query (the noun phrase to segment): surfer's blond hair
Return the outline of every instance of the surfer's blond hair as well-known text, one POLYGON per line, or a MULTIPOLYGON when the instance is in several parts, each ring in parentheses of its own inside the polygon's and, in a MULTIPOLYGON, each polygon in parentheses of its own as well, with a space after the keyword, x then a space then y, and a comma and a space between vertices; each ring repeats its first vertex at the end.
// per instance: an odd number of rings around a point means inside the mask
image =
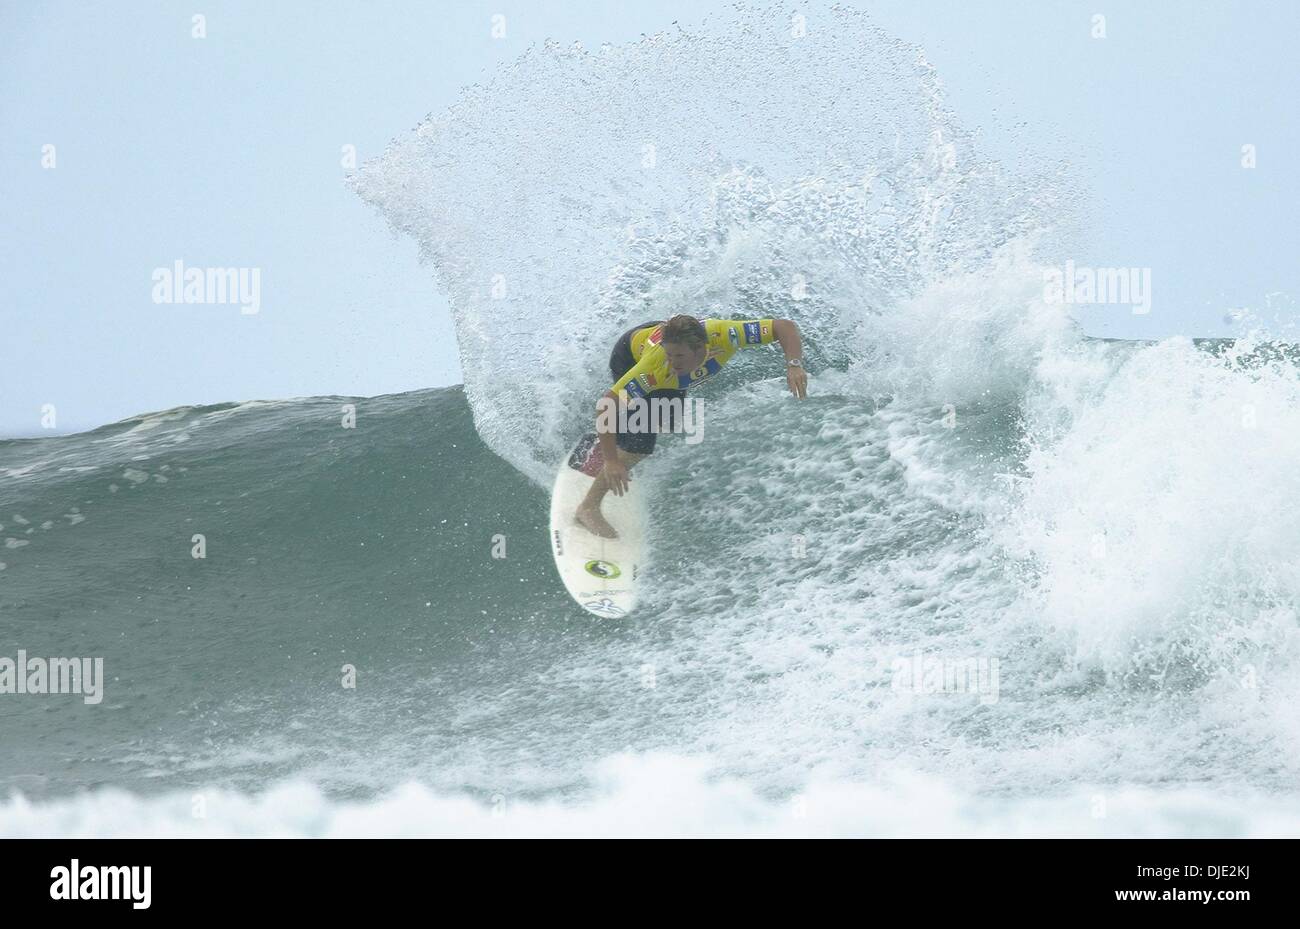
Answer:
POLYGON ((678 315, 669 319, 663 326, 661 341, 687 345, 694 348, 698 348, 707 345, 708 339, 706 328, 701 321, 690 315, 678 315))

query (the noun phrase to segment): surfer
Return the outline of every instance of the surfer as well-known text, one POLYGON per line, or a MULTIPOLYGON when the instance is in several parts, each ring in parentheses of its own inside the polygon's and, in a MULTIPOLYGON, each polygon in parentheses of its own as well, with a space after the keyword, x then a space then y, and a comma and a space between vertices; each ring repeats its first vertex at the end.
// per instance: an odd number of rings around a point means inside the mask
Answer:
POLYGON ((778 342, 785 353, 787 385, 795 398, 806 398, 807 376, 803 367, 801 337, 796 323, 783 319, 731 320, 705 319, 680 314, 668 320, 647 322, 623 334, 616 342, 609 362, 614 383, 597 404, 597 436, 604 467, 576 511, 576 520, 595 535, 616 539, 617 533, 600 512, 601 502, 609 490, 620 496, 628 490, 630 468, 654 450, 657 434, 649 429, 610 430, 606 411, 633 401, 683 401, 687 389, 716 374, 739 349, 778 342))

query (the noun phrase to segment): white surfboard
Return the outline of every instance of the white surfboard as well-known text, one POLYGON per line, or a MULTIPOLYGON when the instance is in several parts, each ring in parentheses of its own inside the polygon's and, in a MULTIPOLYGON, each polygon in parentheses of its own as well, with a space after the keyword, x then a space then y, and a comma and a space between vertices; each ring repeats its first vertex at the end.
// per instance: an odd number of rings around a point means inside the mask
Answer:
POLYGON ((551 544, 557 568, 566 588, 579 605, 594 615, 613 618, 628 616, 636 606, 638 581, 643 565, 643 535, 645 524, 645 500, 635 476, 631 481, 629 491, 621 497, 610 493, 605 496, 601 511, 620 536, 616 539, 605 539, 595 535, 575 521, 574 513, 603 466, 603 458, 594 434, 588 434, 579 441, 560 467, 553 487, 550 520, 551 544))

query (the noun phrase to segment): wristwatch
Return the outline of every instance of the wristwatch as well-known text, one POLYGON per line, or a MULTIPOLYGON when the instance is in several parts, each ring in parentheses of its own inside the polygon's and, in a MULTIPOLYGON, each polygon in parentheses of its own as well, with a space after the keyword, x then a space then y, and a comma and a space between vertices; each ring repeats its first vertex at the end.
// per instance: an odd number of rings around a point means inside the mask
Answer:
POLYGON ((801 359, 796 358, 794 359, 790 359, 786 362, 788 367, 802 367, 802 363, 801 359))

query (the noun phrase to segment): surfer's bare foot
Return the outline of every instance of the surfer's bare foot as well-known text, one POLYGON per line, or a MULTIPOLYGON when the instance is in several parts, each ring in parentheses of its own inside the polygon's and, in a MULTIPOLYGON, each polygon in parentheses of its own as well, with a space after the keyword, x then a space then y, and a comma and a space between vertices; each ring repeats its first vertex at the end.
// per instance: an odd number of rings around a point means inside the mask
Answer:
POLYGON ((590 532, 602 538, 614 539, 618 537, 617 533, 614 529, 602 515, 598 506, 592 506, 584 504, 577 509, 575 516, 576 521, 590 532))

